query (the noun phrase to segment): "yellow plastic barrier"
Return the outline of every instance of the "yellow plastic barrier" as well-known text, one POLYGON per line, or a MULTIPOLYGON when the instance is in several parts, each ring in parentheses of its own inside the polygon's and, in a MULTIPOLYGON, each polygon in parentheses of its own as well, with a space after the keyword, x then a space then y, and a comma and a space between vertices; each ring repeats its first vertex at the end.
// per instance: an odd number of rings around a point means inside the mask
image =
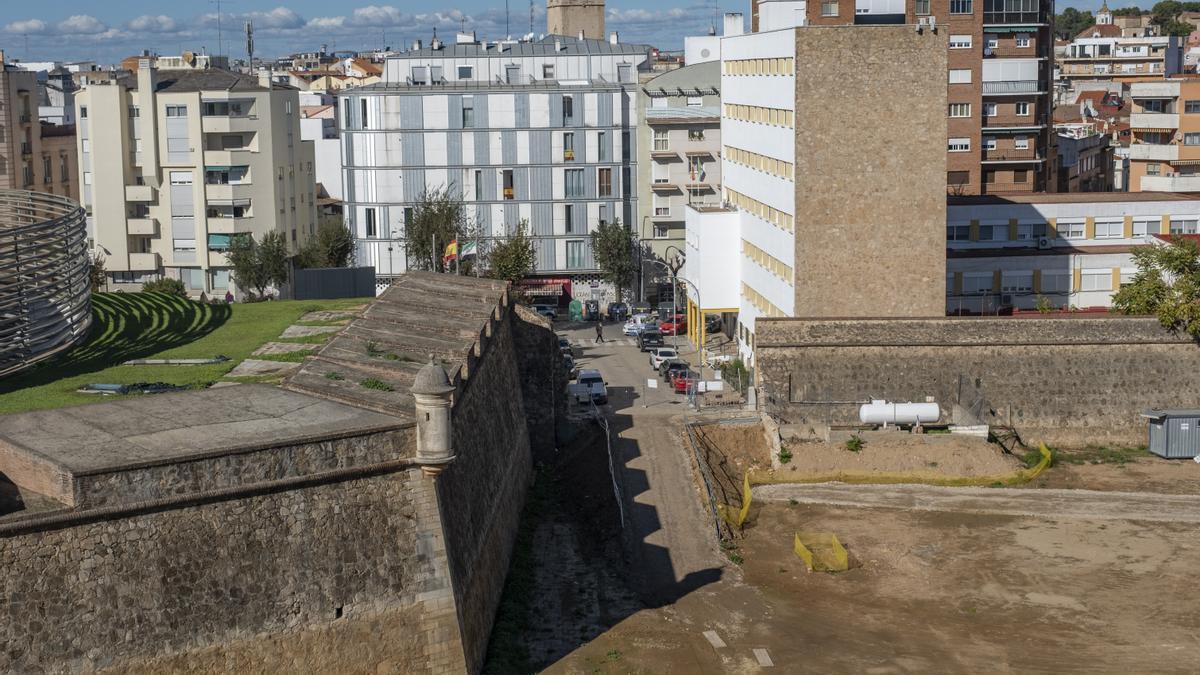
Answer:
POLYGON ((752 496, 751 486, 767 484, 801 484, 835 482, 855 484, 899 484, 903 483, 953 487, 984 486, 1000 485, 1009 486, 1029 482, 1041 474, 1052 463, 1052 453, 1044 443, 1038 448, 1042 458, 1034 467, 1020 470, 1008 475, 996 476, 964 477, 942 476, 934 474, 910 473, 828 472, 823 473, 775 472, 760 473, 748 471, 744 478, 741 508, 734 512, 727 504, 719 507, 722 516, 731 526, 739 528, 744 524, 749 513, 752 496))
POLYGON ((836 535, 832 533, 810 533, 796 532, 794 539, 794 551, 805 563, 808 571, 842 572, 848 570, 848 554, 836 535))

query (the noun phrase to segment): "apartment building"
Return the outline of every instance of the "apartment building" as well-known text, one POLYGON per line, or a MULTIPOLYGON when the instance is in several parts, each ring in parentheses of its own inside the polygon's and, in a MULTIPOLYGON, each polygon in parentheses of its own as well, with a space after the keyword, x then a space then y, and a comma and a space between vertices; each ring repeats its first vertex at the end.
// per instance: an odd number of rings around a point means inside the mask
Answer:
POLYGON ((1068 46, 1065 53, 1059 60, 1059 76, 1066 81, 1103 79, 1118 82, 1150 81, 1183 72, 1183 44, 1180 37, 1162 36, 1143 37, 1105 36, 1097 34, 1077 38, 1068 46))
POLYGON ((1048 165, 1052 101, 1054 4, 1050 0, 764 0, 751 0, 753 31, 766 31, 797 25, 935 24, 948 35, 947 79, 949 95, 947 111, 946 184, 950 194, 1008 194, 1046 191, 1050 187, 1048 165))
POLYGON ((1092 193, 1031 195, 1000 197, 950 197, 947 217, 946 309, 948 313, 989 314, 1019 309, 1066 308, 1110 307, 1113 294, 1137 274, 1132 253, 1139 247, 1164 244, 1173 235, 1196 235, 1200 230, 1200 201, 1195 194, 1157 193, 1092 193))
POLYGON ((139 64, 135 79, 88 85, 76 98, 79 133, 80 174, 92 248, 103 256, 112 285, 133 288, 164 275, 182 280, 191 294, 221 294, 234 289, 226 254, 234 237, 282 232, 295 253, 314 230, 316 219, 313 143, 302 140, 297 91, 221 69, 158 70, 148 58, 139 64))
POLYGON ((1152 82, 1135 82, 1128 86, 1133 107, 1130 115, 1131 137, 1129 148, 1129 192, 1185 192, 1200 191, 1200 79, 1192 77, 1176 77, 1152 82))
POLYGON ((762 317, 931 316, 943 313, 945 173, 947 33, 894 25, 788 27, 721 40, 722 154, 723 209, 688 207, 685 218, 687 247, 702 256, 698 270, 688 261, 688 312, 694 317, 729 310, 729 287, 737 288, 737 341, 743 357, 752 360, 756 321, 762 317), (904 125, 904 134, 878 133, 904 125), (714 246, 725 262, 707 257, 714 246), (869 110, 871 115, 847 115, 845 111, 869 110), (727 241, 730 231, 737 232, 735 245, 727 241))
MULTIPOLYGON (((720 61, 710 61, 667 72, 647 82, 642 88, 643 109, 638 130, 638 166, 643 168, 638 186, 639 213, 635 223, 638 240, 658 259, 666 259, 668 248, 684 249, 685 206, 719 206, 721 201, 721 136, 720 61)), ((660 268, 642 270, 649 275, 660 268)))
POLYGON ((6 63, 4 52, 0 50, 0 189, 32 190, 66 196, 78 201, 79 195, 78 181, 74 178, 77 162, 74 139, 75 127, 70 125, 55 125, 39 120, 39 85, 37 73, 6 63))
POLYGON ((1114 180, 1114 148, 1111 136, 1097 129, 1098 123, 1087 122, 1055 124, 1054 128, 1057 145, 1056 161, 1053 165, 1057 192, 1071 193, 1078 192, 1104 192, 1113 190, 1114 180))
POLYGON ((407 270, 405 226, 425 191, 443 188, 464 201, 468 220, 481 230, 481 249, 511 234, 522 221, 528 223, 536 254, 534 274, 573 279, 573 287, 593 287, 603 294, 589 236, 601 222, 619 220, 629 226, 637 216, 637 129, 640 112, 637 72, 650 53, 649 46, 618 43, 615 33, 608 41, 551 35, 539 40, 480 42, 467 32, 450 44, 437 41, 387 58, 383 83, 341 92, 339 121, 343 148, 345 217, 358 242, 358 262, 375 266, 377 275, 384 279, 407 270))

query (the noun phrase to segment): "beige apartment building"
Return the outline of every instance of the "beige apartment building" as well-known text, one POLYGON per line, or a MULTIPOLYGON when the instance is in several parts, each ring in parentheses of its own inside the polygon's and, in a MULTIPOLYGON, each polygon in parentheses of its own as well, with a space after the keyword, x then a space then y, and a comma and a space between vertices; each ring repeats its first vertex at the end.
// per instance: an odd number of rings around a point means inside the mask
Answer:
POLYGON ((1129 192, 1187 192, 1200 191, 1200 80, 1192 77, 1176 77, 1155 82, 1137 82, 1130 84, 1130 95, 1133 103, 1130 116, 1131 138, 1129 149, 1129 192))
POLYGON ((4 59, 4 52, 0 51, 0 150, 0 189, 32 190, 60 195, 79 200, 79 191, 76 173, 75 127, 70 125, 57 125, 40 122, 38 114, 38 86, 36 73, 9 66, 4 59))
POLYGON ((316 216, 313 142, 301 140, 298 91, 218 68, 159 69, 143 59, 134 79, 88 86, 76 97, 82 195, 94 251, 103 256, 112 285, 134 287, 163 275, 182 280, 191 294, 223 295, 233 289, 226 253, 234 237, 251 235, 258 239, 271 230, 284 234, 294 253, 315 230, 316 216))
MULTIPOLYGON (((948 85, 947 192, 958 195, 1027 193, 1046 191, 1049 185, 1048 157, 1051 137, 1054 3, 1048 0, 751 0, 752 31, 761 32, 791 25, 829 26, 899 24, 928 28, 931 23, 948 35, 947 81, 948 85)), ((914 131, 900 119, 887 132, 899 135, 914 131)))

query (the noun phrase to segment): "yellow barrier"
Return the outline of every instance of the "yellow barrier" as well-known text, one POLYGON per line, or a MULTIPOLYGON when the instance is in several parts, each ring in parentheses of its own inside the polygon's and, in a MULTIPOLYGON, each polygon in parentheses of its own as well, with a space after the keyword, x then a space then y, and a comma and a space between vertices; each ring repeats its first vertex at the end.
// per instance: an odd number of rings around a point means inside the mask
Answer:
POLYGON ((808 571, 840 572, 848 570, 848 554, 836 535, 832 533, 808 533, 796 532, 794 539, 794 552, 804 561, 808 571))
POLYGON ((1041 459, 1034 467, 1017 471, 1012 474, 1000 476, 965 477, 951 477, 932 474, 906 473, 830 472, 815 474, 805 474, 797 472, 772 472, 764 474, 749 472, 744 476, 741 508, 734 513, 727 504, 719 507, 722 516, 732 527, 741 528, 749 513, 752 495, 750 485, 775 484, 802 484, 832 482, 840 482, 854 484, 893 484, 910 483, 954 487, 1004 485, 1016 485, 1031 481, 1042 473, 1052 463, 1052 453, 1044 443, 1039 448, 1041 459))

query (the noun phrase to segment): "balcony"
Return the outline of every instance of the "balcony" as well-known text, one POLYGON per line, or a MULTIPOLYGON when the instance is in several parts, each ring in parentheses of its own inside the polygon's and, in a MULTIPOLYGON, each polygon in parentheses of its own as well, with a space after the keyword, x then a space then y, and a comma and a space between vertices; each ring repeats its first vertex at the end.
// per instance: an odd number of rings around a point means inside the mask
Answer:
POLYGON ((656 192, 674 192, 679 190, 678 186, 674 183, 663 181, 662 182, 656 181, 651 184, 652 190, 656 192))
POLYGON ((982 93, 985 95, 1002 95, 1035 94, 1042 93, 1042 88, 1039 80, 1032 80, 1022 81, 988 81, 982 82, 982 93))
POLYGON ((228 267, 230 264, 226 252, 220 251, 208 251, 208 265, 211 267, 228 267))
POLYGON ((1044 160, 1039 155, 1035 148, 1024 149, 1002 148, 1004 149, 985 150, 983 154, 982 162, 987 163, 1019 163, 1040 162, 1044 160))
POLYGON ((1179 160, 1179 146, 1172 144, 1154 144, 1140 143, 1138 144, 1131 144, 1128 148, 1129 158, 1132 160, 1143 160, 1172 162, 1179 160))
POLYGON ((21 155, 32 155, 32 148, 30 143, 24 140, 21 144, 21 155))
POLYGON ((130 271, 157 271, 160 267, 160 258, 158 253, 129 253, 130 271))
POLYGON ((206 184, 205 189, 206 199, 210 202, 226 203, 231 204, 250 199, 254 186, 250 183, 240 183, 236 184, 206 184))
POLYGON ((205 116, 201 118, 202 129, 203 133, 227 133, 250 132, 258 131, 260 126, 257 116, 249 115, 245 116, 205 116))
POLYGON ((1141 191, 1189 192, 1200 191, 1200 175, 1185 176, 1179 175, 1172 176, 1145 176, 1141 178, 1141 191))
POLYGON ((19 115, 19 124, 27 124, 31 123, 31 115, 29 112, 25 112, 19 115))
POLYGON ((1145 98, 1156 99, 1174 99, 1178 97, 1180 93, 1180 86, 1179 82, 1136 82, 1130 84, 1130 96, 1135 99, 1141 99, 1145 98))
POLYGON ((1179 114, 1153 113, 1142 112, 1144 113, 1134 113, 1130 115, 1130 126, 1134 129, 1178 129, 1179 125, 1179 114))
POLYGON ((992 183, 985 183, 982 187, 982 194, 1006 194, 1029 193, 1035 192, 1036 186, 1035 182, 1015 183, 990 182, 992 183))
POLYGON ((157 219, 148 217, 144 218, 131 218, 127 219, 127 232, 129 235, 150 236, 157 236, 159 231, 159 225, 157 219))
POLYGON ((252 232, 255 222, 253 217, 243 217, 239 218, 229 217, 209 217, 207 220, 207 229, 210 234, 235 234, 252 232))
POLYGON ((214 150, 206 150, 203 155, 205 166, 246 166, 250 161, 250 154, 252 151, 247 148, 240 149, 214 150))
POLYGON ((1035 26, 1045 25, 1047 20, 1039 11, 987 11, 985 10, 983 14, 983 22, 985 26, 998 25, 1008 25, 1035 26))
POLYGON ((677 151, 669 150, 654 150, 650 153, 652 159, 672 161, 680 159, 677 151))
POLYGON ((135 202, 152 202, 156 200, 156 191, 154 187, 146 185, 125 185, 125 197, 126 201, 135 202))

